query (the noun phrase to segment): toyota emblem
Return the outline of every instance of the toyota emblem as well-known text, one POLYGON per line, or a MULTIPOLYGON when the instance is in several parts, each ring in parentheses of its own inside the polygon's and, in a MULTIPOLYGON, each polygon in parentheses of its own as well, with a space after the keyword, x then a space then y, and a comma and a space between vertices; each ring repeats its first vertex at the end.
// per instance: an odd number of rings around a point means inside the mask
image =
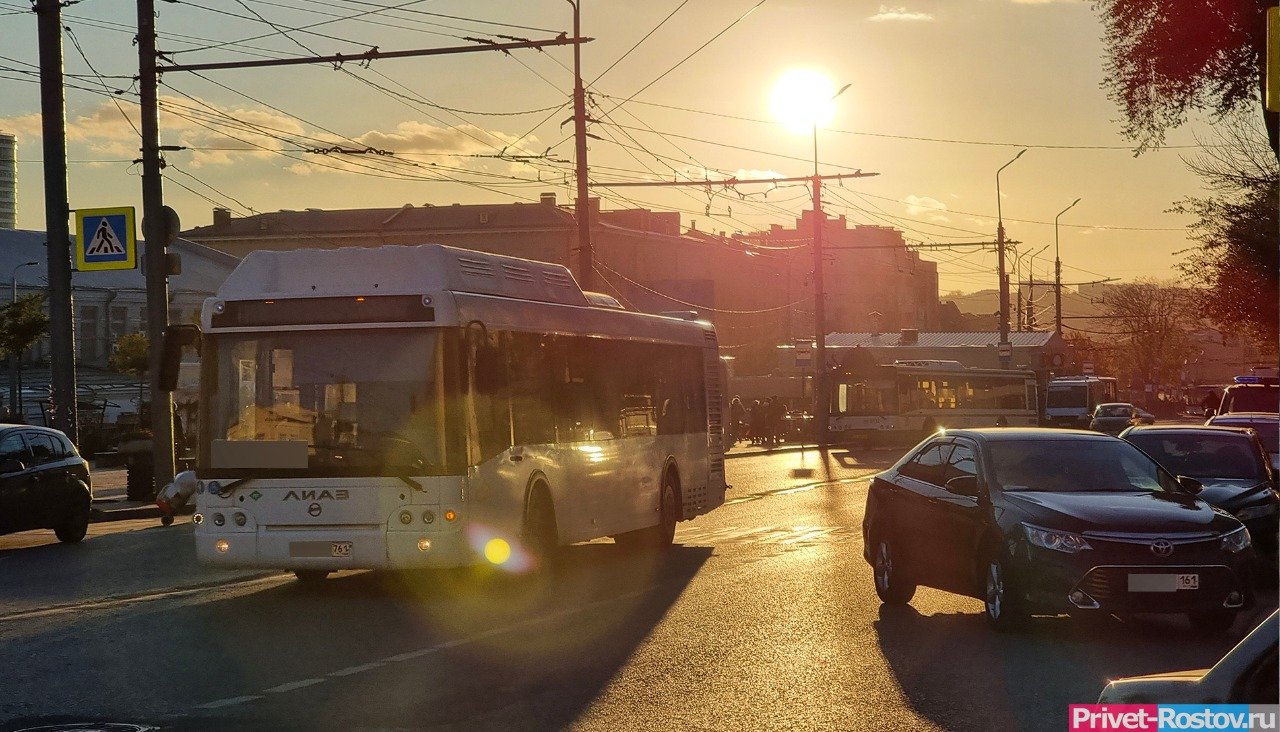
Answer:
POLYGON ((1153 554, 1160 557, 1166 557, 1171 555, 1173 550, 1173 544, 1169 541, 1165 539, 1157 539, 1149 546, 1153 554))
POLYGON ((318 503, 311 503, 308 508, 308 513, 313 517, 318 517, 322 512, 322 506, 318 503))

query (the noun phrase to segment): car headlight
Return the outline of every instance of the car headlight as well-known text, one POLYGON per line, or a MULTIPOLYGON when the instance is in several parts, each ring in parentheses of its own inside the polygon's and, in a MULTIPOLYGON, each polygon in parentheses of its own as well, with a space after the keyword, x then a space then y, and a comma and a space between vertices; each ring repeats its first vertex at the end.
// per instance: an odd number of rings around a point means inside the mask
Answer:
POLYGON ((1092 548, 1083 536, 1071 533, 1044 529, 1027 524, 1023 524, 1029 543, 1042 548, 1072 554, 1092 548))
POLYGON ((1251 544, 1251 537, 1246 527, 1241 527, 1222 536, 1222 549, 1228 552, 1237 553, 1247 549, 1251 544))
POLYGON ((1271 515, 1276 511, 1277 505, 1272 503, 1256 506, 1252 506, 1241 509, 1235 514, 1236 518, 1242 522, 1271 515))

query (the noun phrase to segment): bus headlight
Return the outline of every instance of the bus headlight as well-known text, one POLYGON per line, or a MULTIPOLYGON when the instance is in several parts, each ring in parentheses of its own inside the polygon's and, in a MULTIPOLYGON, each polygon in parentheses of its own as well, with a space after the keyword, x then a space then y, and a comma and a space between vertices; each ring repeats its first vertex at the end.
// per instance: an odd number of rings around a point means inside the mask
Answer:
POLYGON ((225 517, 221 512, 217 512, 213 514, 213 521, 214 525, 220 527, 225 524, 225 517))
POLYGON ((215 548, 217 552, 222 553, 226 553, 229 549, 229 542, 224 539, 220 539, 215 542, 215 548))
POLYGON ((433 512, 429 510, 423 512, 422 517, 423 522, 427 524, 433 523, 435 519, 435 516, 433 512))
POLYGON ((405 510, 400 512, 399 516, 399 520, 402 525, 408 525, 412 523, 413 519, 413 515, 409 511, 405 510))
POLYGON ((204 520, 203 514, 199 513, 195 513, 192 517, 192 522, 197 525, 202 524, 204 520))
POLYGON ((431 547, 431 543, 430 539, 424 538, 420 538, 417 543, 417 546, 420 552, 425 552, 429 551, 431 547))
POLYGON ((241 527, 245 526, 247 522, 247 517, 244 513, 236 511, 233 516, 233 520, 236 526, 241 527))

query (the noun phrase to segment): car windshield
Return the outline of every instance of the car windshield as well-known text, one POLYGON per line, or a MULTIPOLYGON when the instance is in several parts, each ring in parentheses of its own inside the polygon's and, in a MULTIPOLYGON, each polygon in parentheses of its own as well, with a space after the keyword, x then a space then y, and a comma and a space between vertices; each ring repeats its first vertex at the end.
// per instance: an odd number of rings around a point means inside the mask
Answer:
POLYGON ((1273 413, 1280 412, 1280 386, 1266 385, 1235 387, 1228 390, 1222 412, 1262 412, 1273 413))
POLYGON ((1257 421, 1215 420, 1213 424, 1219 424, 1251 428, 1257 432, 1265 448, 1271 453, 1280 452, 1280 420, 1264 421, 1257 421))
POLYGON ((1173 491, 1174 486, 1169 476, 1161 472, 1157 464, 1140 451, 1124 441, 1108 439, 1035 439, 992 441, 990 449, 995 484, 1003 491, 1091 492, 1173 491))
POLYGON ((210 468, 305 470, 310 474, 418 474, 439 472, 444 464, 444 411, 437 377, 436 334, 427 331, 385 330, 269 333, 231 336, 218 341, 216 390, 212 397, 210 468))
POLYGON ((1127 436, 1128 440, 1148 454, 1170 473, 1198 478, 1259 479, 1266 477, 1266 469, 1251 437, 1241 434, 1175 433, 1153 431, 1149 432, 1136 432, 1127 436))
POLYGON ((1131 417, 1133 408, 1128 405, 1116 405, 1101 405, 1096 409, 1095 417, 1131 417))

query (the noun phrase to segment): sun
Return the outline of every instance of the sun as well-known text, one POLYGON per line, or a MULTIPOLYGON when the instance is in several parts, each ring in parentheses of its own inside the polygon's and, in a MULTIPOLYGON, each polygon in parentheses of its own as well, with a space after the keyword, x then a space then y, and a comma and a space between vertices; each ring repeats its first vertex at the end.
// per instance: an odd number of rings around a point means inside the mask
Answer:
POLYGON ((835 107, 833 99, 837 92, 831 79, 821 72, 813 69, 798 68, 786 71, 774 85, 770 99, 770 106, 773 116, 789 130, 798 133, 810 131, 816 123, 820 127, 829 123, 833 117, 835 107))

